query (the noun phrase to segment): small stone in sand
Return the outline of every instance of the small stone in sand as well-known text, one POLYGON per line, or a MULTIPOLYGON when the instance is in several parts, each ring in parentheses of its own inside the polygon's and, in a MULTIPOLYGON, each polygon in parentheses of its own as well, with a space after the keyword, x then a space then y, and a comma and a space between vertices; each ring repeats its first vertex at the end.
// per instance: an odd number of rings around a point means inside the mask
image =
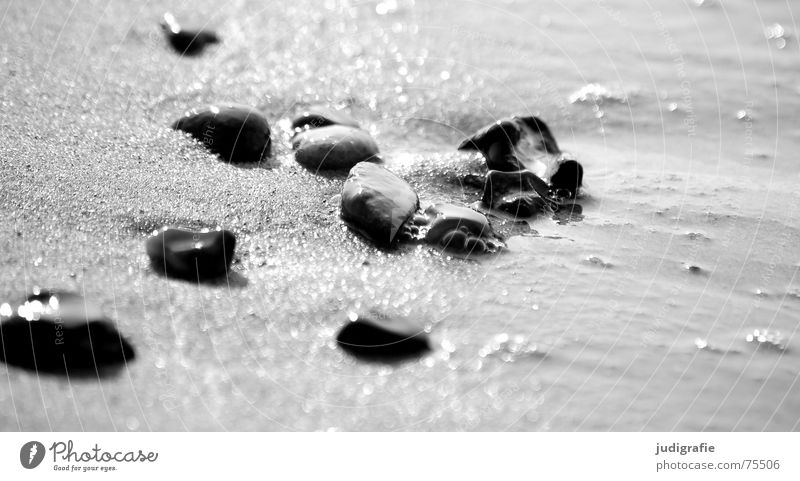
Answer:
MULTIPOLYGON (((486 216, 466 206, 442 203, 429 206, 424 213, 424 220, 421 224, 425 234, 424 238, 427 243, 440 246, 448 250, 471 254, 481 254, 489 252, 495 252, 502 247, 502 243, 495 234, 486 216)), ((417 216, 414 222, 420 222, 417 216)))
POLYGON ((337 342, 341 348, 355 356, 375 360, 391 361, 414 357, 430 350, 430 344, 429 337, 422 327, 407 319, 395 318, 379 315, 366 317, 351 313, 349 317, 349 321, 340 331, 337 337, 337 342))
POLYGON ((178 228, 165 227, 155 232, 146 242, 146 251, 151 260, 154 269, 163 274, 188 280, 201 281, 220 277, 226 274, 233 259, 236 239, 234 234, 226 230, 201 231, 197 232, 178 228))
POLYGON ((390 171, 378 165, 368 162, 362 162, 352 168, 342 188, 341 201, 341 217, 350 227, 381 246, 391 246, 396 240, 401 229, 419 207, 419 200, 417 195, 408 183, 390 171))
POLYGON ((269 124, 264 116, 255 109, 243 106, 230 105, 228 106, 212 106, 204 110, 187 112, 184 116, 173 123, 172 128, 186 132, 200 142, 210 151, 219 155, 227 162, 236 163, 253 163, 260 162, 264 156, 269 154, 269 149, 271 144, 269 124))
POLYGON ((379 152, 378 146, 369 134, 364 130, 342 125, 332 125, 298 133, 293 139, 293 147, 297 162, 309 169, 316 170, 347 170, 361 162, 379 160, 377 156, 379 152))

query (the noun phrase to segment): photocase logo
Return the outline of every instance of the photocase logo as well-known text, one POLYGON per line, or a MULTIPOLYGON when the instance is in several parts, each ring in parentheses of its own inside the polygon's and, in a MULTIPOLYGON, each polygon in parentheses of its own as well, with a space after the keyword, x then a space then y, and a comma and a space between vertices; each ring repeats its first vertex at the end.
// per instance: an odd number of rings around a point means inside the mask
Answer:
POLYGON ((20 451, 20 461, 23 467, 27 469, 32 469, 37 467, 43 461, 45 454, 45 446, 41 443, 37 441, 30 441, 23 445, 20 451))

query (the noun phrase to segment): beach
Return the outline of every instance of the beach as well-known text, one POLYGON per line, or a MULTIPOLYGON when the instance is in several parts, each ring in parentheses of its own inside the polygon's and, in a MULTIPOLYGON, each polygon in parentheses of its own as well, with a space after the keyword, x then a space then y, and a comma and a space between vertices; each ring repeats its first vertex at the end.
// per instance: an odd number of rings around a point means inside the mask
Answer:
POLYGON ((40 375, 0 363, 0 428, 6 431, 406 431, 797 431, 800 427, 800 277, 800 163, 800 70, 797 22, 790 2, 629 2, 403 1, 190 2, 134 5, 121 2, 7 2, 0 6, 0 216, 0 302, 16 302, 36 287, 73 290, 101 306, 136 349, 136 359, 113 378, 85 379, 40 375), (581 160, 585 170, 582 218, 563 223, 545 215, 522 223, 500 216, 491 219, 507 247, 497 255, 465 260, 422 244, 382 250, 347 228, 338 215, 343 176, 321 175, 296 164, 289 139, 291 118, 313 104, 349 111, 376 140, 386 167, 410 182, 423 202, 476 203, 482 193, 460 179, 483 163, 480 154, 455 151, 460 141, 481 127, 509 115, 537 115, 547 122, 561 146, 581 160), (168 279, 153 272, 143 246, 148 234, 163 226, 224 227, 238 236, 232 275, 213 286, 168 279), (254 167, 227 164, 169 125, 188 110, 219 102, 254 106, 271 122, 273 146, 269 161, 254 167), (434 343, 430 354, 399 364, 363 362, 338 349, 334 338, 351 313, 377 312, 422 322, 434 343), (215 30, 223 40, 199 57, 184 58, 167 48, 158 22, 167 10, 187 24, 215 30))

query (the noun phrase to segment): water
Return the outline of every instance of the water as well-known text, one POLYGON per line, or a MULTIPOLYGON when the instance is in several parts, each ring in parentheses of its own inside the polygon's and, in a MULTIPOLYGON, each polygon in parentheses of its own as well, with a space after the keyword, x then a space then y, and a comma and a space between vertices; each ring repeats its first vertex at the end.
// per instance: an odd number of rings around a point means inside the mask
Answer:
POLYGON ((137 360, 121 376, 100 381, 47 378, 0 365, 0 427, 10 430, 274 430, 797 430, 800 426, 797 332, 800 307, 797 149, 800 145, 797 25, 789 2, 580 2, 430 2, 398 1, 257 3, 172 2, 163 7, 93 2, 5 2, 0 23, 0 193, 1 299, 15 301, 37 286, 73 289, 99 302, 137 349, 137 360), (465 136, 492 120, 512 114, 541 114, 563 148, 575 154, 586 167, 582 222, 561 222, 544 217, 528 224, 496 223, 507 236, 507 252, 479 262, 450 258, 421 245, 386 253, 350 233, 338 219, 339 178, 316 176, 295 164, 288 145, 292 114, 315 102, 346 108, 374 135, 390 168, 411 182, 424 202, 476 202, 481 194, 456 180, 477 161, 454 149, 465 136), (257 106, 271 122, 275 136, 271 168, 242 168, 222 163, 168 127, 187 109, 224 101, 257 106), (228 285, 212 286, 165 280, 150 271, 143 244, 147 234, 164 223, 200 227, 222 226, 238 233, 236 276, 228 285), (392 366, 356 361, 336 347, 335 334, 352 311, 411 317, 427 326, 436 349, 418 361, 392 366), (216 29, 223 42, 196 58, 180 59, 167 47, 157 22, 168 9, 184 26, 216 29))

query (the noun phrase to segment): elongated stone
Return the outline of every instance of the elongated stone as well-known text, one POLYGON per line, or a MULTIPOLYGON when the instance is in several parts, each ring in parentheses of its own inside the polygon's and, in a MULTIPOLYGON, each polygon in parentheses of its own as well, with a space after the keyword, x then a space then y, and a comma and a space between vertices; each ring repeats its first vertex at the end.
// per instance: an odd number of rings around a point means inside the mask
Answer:
POLYGON ((0 307, 0 353, 3 363, 42 373, 86 375, 105 373, 109 369, 118 367, 133 360, 136 356, 133 347, 116 329, 113 322, 104 316, 98 307, 89 303, 77 294, 63 291, 42 291, 30 296, 14 310, 7 302, 0 307))
POLYGON ((343 170, 350 169, 358 163, 371 160, 377 160, 378 146, 369 134, 363 130, 341 125, 332 125, 300 132, 293 139, 293 147, 297 162, 306 167, 313 170, 343 170))
POLYGON ((190 280, 206 280, 216 278, 226 274, 233 259, 236 242, 234 234, 226 230, 201 231, 197 232, 178 228, 165 227, 155 232, 146 242, 146 250, 154 268, 159 272, 169 276, 190 280))
POLYGON ((341 197, 341 217, 352 228, 381 246, 390 246, 396 241, 398 232, 419 207, 419 200, 417 195, 408 183, 383 167, 369 162, 362 162, 352 168, 344 184, 341 197))
POLYGON ((355 356, 375 360, 393 361, 417 356, 431 349, 429 337, 422 327, 408 319, 379 316, 359 316, 351 313, 350 321, 342 328, 337 336, 337 343, 341 348, 355 356))
POLYGON ((210 151, 220 156, 223 160, 233 163, 253 163, 261 161, 263 157, 269 154, 269 149, 271 144, 269 124, 264 116, 256 110, 248 107, 231 105, 233 106, 212 106, 205 110, 187 112, 184 116, 173 123, 172 128, 186 132, 200 142, 210 151))

